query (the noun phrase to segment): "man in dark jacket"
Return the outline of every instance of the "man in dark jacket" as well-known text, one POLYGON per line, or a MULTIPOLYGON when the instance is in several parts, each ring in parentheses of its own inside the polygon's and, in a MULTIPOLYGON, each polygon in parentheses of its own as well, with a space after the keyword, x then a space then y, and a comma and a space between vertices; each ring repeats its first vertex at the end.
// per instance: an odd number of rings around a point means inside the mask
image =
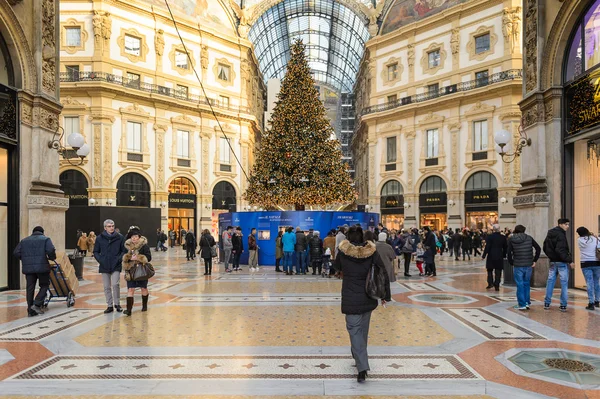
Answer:
POLYGON ((107 304, 107 308, 103 313, 110 313, 115 309, 119 312, 123 311, 120 305, 120 273, 122 270, 122 256, 128 252, 124 246, 125 240, 123 236, 115 231, 115 224, 113 220, 108 219, 104 221, 104 231, 97 237, 93 253, 94 257, 99 264, 99 271, 102 275, 105 296, 107 304))
POLYGON ((522 225, 517 225, 514 230, 508 241, 508 251, 507 255, 509 263, 514 266, 514 276, 517 287, 517 295, 518 305, 514 307, 519 310, 528 310, 530 307, 530 282, 532 273, 532 269, 539 258, 541 249, 537 242, 530 236, 524 233, 526 228, 522 225), (535 249, 535 255, 532 253, 535 249))
POLYGON ((308 245, 307 239, 304 233, 299 226, 296 229, 296 243, 295 247, 296 257, 296 274, 306 274, 308 267, 306 263, 307 254, 306 252, 308 245))
POLYGON ((339 246, 339 251, 335 260, 336 270, 341 270, 344 275, 342 286, 341 310, 346 316, 346 325, 350 338, 352 355, 355 360, 358 373, 357 382, 364 382, 369 368, 367 348, 371 313, 378 305, 378 300, 368 297, 365 289, 367 277, 372 263, 378 265, 385 278, 385 298, 382 298, 382 305, 391 300, 389 278, 383 262, 376 250, 376 245, 369 241, 363 243, 363 232, 361 227, 353 226, 348 229, 347 239, 341 242, 339 246))
POLYGON ((191 229, 186 233, 185 237, 185 241, 186 257, 189 262, 190 259, 193 260, 195 259, 195 249, 197 246, 196 238, 194 234, 193 229, 191 229))
POLYGON ((248 237, 248 244, 249 258, 248 263, 250 271, 254 271, 254 269, 258 270, 258 247, 256 239, 256 228, 252 228, 249 236, 248 237))
POLYGON ((425 226, 424 229, 425 233, 425 237, 423 245, 425 246, 424 262, 426 265, 426 276, 436 276, 435 254, 437 253, 436 239, 434 234, 431 230, 429 226, 425 226))
POLYGON ((550 263, 544 303, 544 309, 549 310, 557 274, 559 274, 561 287, 560 307, 560 311, 566 312, 567 302, 567 294, 569 273, 569 269, 574 267, 573 259, 569 249, 566 233, 570 225, 569 219, 560 218, 557 226, 549 230, 543 244, 544 253, 548 256, 550 263))
POLYGON ((493 286, 498 292, 503 269, 504 258, 506 257, 507 249, 507 242, 506 237, 501 234, 499 225, 495 224, 493 227, 493 233, 488 237, 484 251, 482 255, 482 259, 486 259, 487 279, 488 284, 486 289, 491 289, 493 286), (492 275, 494 272, 495 276, 492 275))
POLYGON ((471 260, 471 255, 470 257, 472 246, 472 237, 470 232, 466 229, 465 229, 462 234, 461 239, 462 252, 463 262, 465 259, 465 255, 468 256, 468 259, 471 260))
POLYGON ((312 275, 316 275, 318 270, 318 274, 322 273, 323 246, 323 241, 320 237, 320 231, 313 231, 311 238, 308 242, 311 264, 313 272, 312 275))
POLYGON ((242 235, 242 229, 238 226, 235 231, 233 235, 231 240, 232 244, 232 252, 233 256, 232 269, 234 271, 238 271, 242 270, 240 267, 240 258, 244 250, 242 235))
POLYGON ((50 278, 50 269, 49 260, 56 260, 56 255, 55 248, 50 238, 44 235, 44 230, 41 226, 37 226, 32 230, 32 235, 23 239, 17 246, 13 253, 15 257, 21 260, 22 264, 22 273, 25 275, 27 284, 26 291, 26 295, 28 307, 28 316, 34 316, 44 313, 41 308, 49 288, 50 278), (39 279, 40 290, 34 301, 35 286, 39 279))
POLYGON ((452 237, 453 247, 455 259, 457 261, 459 260, 460 250, 461 252, 462 234, 460 233, 460 229, 457 228, 454 233, 452 237))

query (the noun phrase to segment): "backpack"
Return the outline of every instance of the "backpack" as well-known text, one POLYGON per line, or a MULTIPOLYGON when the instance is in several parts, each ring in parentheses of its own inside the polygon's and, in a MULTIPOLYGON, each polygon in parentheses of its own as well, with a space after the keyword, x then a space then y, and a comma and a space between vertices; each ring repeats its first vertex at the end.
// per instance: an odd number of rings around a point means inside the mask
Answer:
POLYGON ((404 246, 403 244, 402 251, 405 252, 413 252, 414 250, 414 246, 415 240, 412 236, 408 236, 405 241, 404 246))

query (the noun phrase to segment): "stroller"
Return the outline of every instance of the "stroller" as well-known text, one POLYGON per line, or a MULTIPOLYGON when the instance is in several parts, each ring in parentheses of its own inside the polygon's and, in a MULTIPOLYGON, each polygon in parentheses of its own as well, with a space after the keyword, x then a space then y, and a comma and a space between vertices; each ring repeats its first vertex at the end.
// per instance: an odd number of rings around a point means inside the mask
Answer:
POLYGON ((327 248, 322 258, 322 269, 321 276, 330 278, 331 277, 330 273, 331 267, 331 249, 327 248))

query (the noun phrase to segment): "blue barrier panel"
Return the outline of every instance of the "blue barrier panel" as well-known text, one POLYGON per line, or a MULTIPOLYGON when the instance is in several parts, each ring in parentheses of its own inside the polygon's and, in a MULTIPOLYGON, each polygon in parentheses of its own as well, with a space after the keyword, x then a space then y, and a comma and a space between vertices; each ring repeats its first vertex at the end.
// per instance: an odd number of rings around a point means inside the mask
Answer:
POLYGON ((326 237, 329 231, 344 225, 360 224, 364 230, 375 228, 379 222, 379 214, 375 213, 355 212, 311 211, 265 211, 263 212, 242 212, 224 213, 219 215, 219 237, 214 237, 220 241, 221 237, 227 226, 241 226, 243 235, 244 251, 240 260, 241 264, 248 264, 248 237, 252 227, 257 229, 256 237, 259 248, 259 265, 275 265, 275 255, 276 251, 275 244, 279 231, 291 226, 295 230, 298 226, 307 233, 310 228, 320 232, 322 240, 326 237))

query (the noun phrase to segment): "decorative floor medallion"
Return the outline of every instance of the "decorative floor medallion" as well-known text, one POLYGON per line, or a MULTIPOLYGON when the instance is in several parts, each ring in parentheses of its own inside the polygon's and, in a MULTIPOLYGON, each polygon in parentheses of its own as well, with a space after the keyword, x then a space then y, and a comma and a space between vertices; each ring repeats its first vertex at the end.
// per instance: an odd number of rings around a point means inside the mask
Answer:
POLYGON ((463 295, 441 293, 439 294, 420 294, 409 296, 409 299, 416 302, 421 302, 439 304, 450 304, 448 305, 467 304, 477 302, 477 299, 469 296, 463 295))
MULTIPOLYGON (((355 377, 356 371, 352 356, 324 356, 320 355, 308 356, 284 355, 280 356, 57 356, 11 378, 16 380, 31 379, 78 379, 82 380, 115 379, 323 379, 349 379, 355 377)), ((370 367, 369 378, 389 380, 402 379, 478 380, 482 378, 477 374, 456 355, 376 355, 369 357, 370 367)))

